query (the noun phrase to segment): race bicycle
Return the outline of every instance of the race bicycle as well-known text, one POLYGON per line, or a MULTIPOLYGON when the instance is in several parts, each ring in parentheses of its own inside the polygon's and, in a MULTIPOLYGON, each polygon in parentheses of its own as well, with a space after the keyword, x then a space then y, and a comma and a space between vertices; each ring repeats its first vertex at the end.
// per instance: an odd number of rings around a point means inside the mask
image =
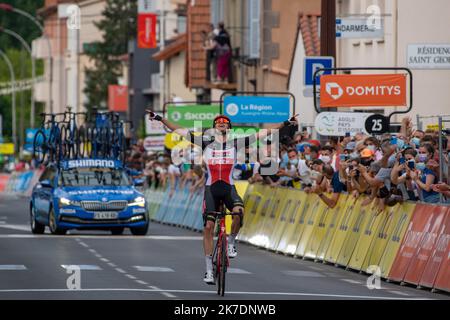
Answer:
POLYGON ((35 133, 33 144, 33 158, 37 160, 37 164, 41 164, 45 162, 45 161, 50 162, 57 161, 58 163, 62 156, 61 135, 60 123, 56 119, 57 116, 64 116, 63 123, 65 120, 66 113, 59 113, 53 114, 41 113, 40 115, 42 119, 41 126, 39 130, 35 133), (46 121, 46 117, 50 117, 50 120, 46 121))
POLYGON ((228 248, 228 244, 226 228, 226 217, 227 215, 231 216, 238 215, 237 213, 231 213, 226 211, 225 206, 221 203, 221 211, 216 213, 216 225, 217 239, 214 250, 213 255, 213 272, 217 285, 217 294, 223 297, 225 293, 226 273, 229 266, 228 248))

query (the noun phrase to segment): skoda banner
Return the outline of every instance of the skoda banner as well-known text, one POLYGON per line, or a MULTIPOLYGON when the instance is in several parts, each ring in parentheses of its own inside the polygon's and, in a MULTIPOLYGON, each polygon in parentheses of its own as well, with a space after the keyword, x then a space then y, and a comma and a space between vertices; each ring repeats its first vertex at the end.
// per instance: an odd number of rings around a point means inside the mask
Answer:
POLYGON ((185 128, 194 128, 194 122, 201 122, 201 126, 205 129, 212 128, 213 124, 213 119, 220 113, 220 109, 219 105, 185 105, 181 106, 169 105, 167 110, 168 116, 169 121, 181 126, 185 128))
POLYGON ((248 96, 227 96, 224 100, 224 114, 228 116, 233 122, 240 123, 278 123, 287 120, 290 116, 290 97, 270 97, 248 96))

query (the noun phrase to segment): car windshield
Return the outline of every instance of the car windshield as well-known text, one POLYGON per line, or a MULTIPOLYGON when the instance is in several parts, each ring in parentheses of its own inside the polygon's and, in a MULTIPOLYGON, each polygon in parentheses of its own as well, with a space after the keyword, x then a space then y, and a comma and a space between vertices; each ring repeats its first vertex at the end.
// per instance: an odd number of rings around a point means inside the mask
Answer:
POLYGON ((131 185, 130 179, 126 173, 122 170, 113 169, 109 168, 73 168, 75 169, 62 170, 59 178, 59 184, 63 186, 73 187, 88 186, 127 186, 131 185))

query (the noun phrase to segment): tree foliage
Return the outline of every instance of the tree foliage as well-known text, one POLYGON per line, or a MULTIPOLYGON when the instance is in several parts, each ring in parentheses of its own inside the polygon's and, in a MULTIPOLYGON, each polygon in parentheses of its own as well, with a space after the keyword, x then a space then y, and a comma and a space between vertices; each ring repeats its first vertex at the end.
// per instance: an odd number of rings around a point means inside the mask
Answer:
MULTIPOLYGON (((40 37, 41 33, 37 26, 27 18, 16 13, 0 10, 0 26, 14 31, 20 35, 31 45, 32 40, 40 37)), ((44 6, 44 0, 2 0, 1 2, 13 5, 13 6, 29 13, 35 17, 38 9, 44 6)), ((11 48, 22 49, 22 44, 7 34, 0 33, 0 37, 1 49, 4 50, 11 48)))
POLYGON ((121 74, 121 62, 118 57, 127 53, 129 39, 134 38, 136 31, 137 1, 121 0, 107 0, 106 6, 102 14, 104 18, 95 24, 96 26, 103 35, 102 41, 91 44, 90 49, 86 53, 94 63, 94 67, 85 69, 86 74, 85 93, 87 97, 87 101, 84 105, 89 109, 96 107, 103 108, 107 106, 108 85, 113 84, 117 84, 118 78, 121 74))

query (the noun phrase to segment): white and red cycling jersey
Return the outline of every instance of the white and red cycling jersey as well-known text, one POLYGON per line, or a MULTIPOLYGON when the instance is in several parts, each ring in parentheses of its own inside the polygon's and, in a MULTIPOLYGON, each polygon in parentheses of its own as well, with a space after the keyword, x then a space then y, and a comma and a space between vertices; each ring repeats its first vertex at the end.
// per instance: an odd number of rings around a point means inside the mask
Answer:
MULTIPOLYGON (((232 139, 224 143, 213 141, 206 141, 202 138, 203 160, 207 169, 207 177, 206 186, 210 186, 215 183, 221 181, 234 186, 234 181, 232 176, 234 168, 237 163, 238 148, 242 148, 249 145, 249 137, 239 139, 232 139)), ((200 144, 190 132, 190 140, 191 142, 200 146, 200 144)))
POLYGON ((205 162, 207 170, 207 177, 206 186, 212 185, 214 183, 218 181, 222 181, 233 186, 234 182, 232 176, 233 170, 237 162, 237 151, 235 147, 221 149, 217 150, 211 147, 211 144, 204 149, 203 156, 203 161, 205 162))

